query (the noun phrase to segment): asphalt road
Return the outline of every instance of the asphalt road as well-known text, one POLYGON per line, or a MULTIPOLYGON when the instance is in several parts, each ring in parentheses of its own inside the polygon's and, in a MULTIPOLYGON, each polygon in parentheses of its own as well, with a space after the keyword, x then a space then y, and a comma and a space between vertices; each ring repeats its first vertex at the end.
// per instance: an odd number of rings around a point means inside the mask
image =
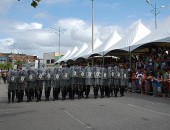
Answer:
POLYGON ((80 100, 76 99, 72 101, 70 100, 60 101, 62 100, 55 101, 51 101, 53 100, 47 102, 43 101, 39 102, 34 101, 29 103, 25 101, 21 103, 7 103, 7 86, 0 82, 0 130, 124 130, 122 129, 131 130, 170 130, 170 98, 154 97, 143 95, 129 93, 125 93, 124 97, 110 98, 96 99, 91 98, 87 99, 82 99, 80 100))

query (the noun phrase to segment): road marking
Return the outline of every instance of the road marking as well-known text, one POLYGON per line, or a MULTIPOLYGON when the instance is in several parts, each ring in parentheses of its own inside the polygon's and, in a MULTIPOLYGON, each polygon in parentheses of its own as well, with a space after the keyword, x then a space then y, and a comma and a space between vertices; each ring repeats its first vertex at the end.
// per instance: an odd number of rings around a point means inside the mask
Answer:
POLYGON ((92 128, 80 120, 75 117, 67 111, 64 111, 64 113, 65 113, 75 120, 79 123, 83 125, 89 129, 90 129, 92 128))
POLYGON ((156 113, 163 115, 169 116, 170 118, 170 114, 165 113, 153 110, 141 107, 131 104, 128 104, 129 106, 138 108, 148 111, 156 113))

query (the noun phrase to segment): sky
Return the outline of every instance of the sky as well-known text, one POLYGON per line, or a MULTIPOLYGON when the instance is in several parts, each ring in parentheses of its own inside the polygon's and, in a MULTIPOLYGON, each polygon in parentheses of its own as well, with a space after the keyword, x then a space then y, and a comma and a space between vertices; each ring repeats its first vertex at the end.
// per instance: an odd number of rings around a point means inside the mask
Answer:
MULTIPOLYGON (((73 49, 76 45, 79 49, 86 42, 90 47, 92 43, 92 0, 41 0, 37 8, 34 8, 30 5, 32 0, 0 0, 0 52, 10 53, 11 52, 18 53, 22 53, 30 55, 36 55, 41 58, 43 57, 43 53, 54 52, 58 52, 59 42, 59 36, 57 33, 60 26, 62 34, 60 37, 60 50, 62 54, 65 54, 68 49, 73 49), (51 26, 57 30, 50 28, 51 26)), ((144 0, 94 0, 94 40, 98 38, 103 42, 106 41, 113 31, 116 30, 123 38, 130 31, 136 21, 141 20, 144 25, 149 29, 154 31, 154 16, 150 11, 154 9, 144 0)), ((157 16, 158 25, 170 15, 170 0, 150 0, 150 3, 154 5, 156 4, 160 12, 157 16), (162 9, 161 6, 166 6, 162 9)))

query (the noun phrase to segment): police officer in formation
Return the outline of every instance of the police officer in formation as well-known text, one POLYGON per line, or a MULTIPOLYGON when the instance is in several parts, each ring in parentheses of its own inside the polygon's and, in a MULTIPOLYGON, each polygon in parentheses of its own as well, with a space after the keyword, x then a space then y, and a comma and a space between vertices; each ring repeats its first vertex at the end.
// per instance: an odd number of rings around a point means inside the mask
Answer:
POLYGON ((88 65, 85 69, 85 93, 86 99, 89 98, 90 89, 93 85, 93 73, 94 75, 93 71, 93 67, 92 67, 88 65))
POLYGON ((85 69, 84 65, 80 65, 82 66, 79 66, 78 76, 79 74, 78 78, 79 76, 78 81, 78 99, 83 98, 84 98, 85 82, 85 69))
POLYGON ((24 91, 26 87, 26 75, 27 75, 25 71, 21 69, 17 71, 17 93, 16 91, 17 95, 17 100, 18 98, 17 102, 22 102, 23 100, 24 95, 24 91))
POLYGON ((113 95, 114 81, 114 70, 112 66, 110 64, 108 67, 108 71, 107 69, 108 73, 107 71, 108 75, 108 97, 110 97, 110 95, 113 95))
POLYGON ((101 89, 100 85, 102 84, 100 82, 102 74, 101 73, 101 66, 100 68, 97 64, 94 68, 94 87, 93 85, 94 98, 97 98, 98 96, 98 91, 100 87, 101 89))
POLYGON ((51 86, 52 76, 51 70, 48 68, 45 72, 44 78, 45 80, 45 101, 49 101, 50 94, 51 90, 51 86))
MULTIPOLYGON (((70 70, 68 66, 63 66, 63 68, 61 70, 61 80, 60 84, 61 88, 60 86, 62 95, 62 100, 65 100, 67 93, 68 90, 70 90, 70 70)), ((71 91, 69 97, 70 99, 71 97, 71 91)))
POLYGON ((58 100, 59 98, 60 90, 61 92, 61 99, 64 100, 66 99, 66 96, 73 100, 77 94, 77 98, 79 99, 84 97, 87 98, 89 97, 90 89, 93 88, 94 96, 95 99, 96 97, 97 99, 99 90, 100 90, 100 96, 101 98, 106 97, 110 98, 109 97, 113 95, 113 91, 116 98, 118 95, 119 90, 120 92, 120 96, 124 96, 124 93, 125 89, 128 85, 128 71, 126 67, 122 66, 111 66, 111 64, 108 68, 107 66, 102 66, 98 64, 93 67, 89 65, 87 66, 82 65, 77 66, 73 65, 71 67, 64 65, 60 68, 54 68, 53 70, 49 69, 49 68, 44 71, 40 69, 35 70, 30 68, 26 71, 22 70, 23 69, 15 70, 10 70, 8 74, 8 102, 11 102, 11 96, 12 98, 12 102, 14 102, 15 96, 16 94, 17 102, 22 102, 23 100, 24 94, 24 90, 26 90, 27 99, 27 103, 28 102, 32 101, 32 99, 36 98, 36 102, 41 101, 42 93, 44 87, 45 95, 45 101, 48 101, 50 97, 51 88, 53 88, 53 101, 58 100))
POLYGON ((70 99, 72 99, 73 100, 76 93, 78 89, 78 67, 76 66, 71 66, 70 69, 70 81, 71 85, 69 91, 70 99))
POLYGON ((31 69, 30 68, 27 72, 26 81, 27 79, 27 102, 33 101, 31 100, 34 99, 35 95, 36 81, 36 75, 35 70, 31 69))
POLYGON ((8 85, 8 103, 10 103, 11 101, 11 97, 12 99, 12 103, 13 101, 14 103, 15 93, 16 95, 17 81, 17 75, 16 71, 12 70, 10 70, 8 74, 8 79, 7 77, 8 85))
POLYGON ((52 75, 52 80, 53 94, 53 101, 58 100, 59 99, 60 87, 61 73, 61 69, 59 68, 55 68, 52 75))
POLYGON ((42 94, 43 88, 44 74, 42 70, 40 69, 38 69, 36 73, 36 92, 37 102, 41 101, 42 94))

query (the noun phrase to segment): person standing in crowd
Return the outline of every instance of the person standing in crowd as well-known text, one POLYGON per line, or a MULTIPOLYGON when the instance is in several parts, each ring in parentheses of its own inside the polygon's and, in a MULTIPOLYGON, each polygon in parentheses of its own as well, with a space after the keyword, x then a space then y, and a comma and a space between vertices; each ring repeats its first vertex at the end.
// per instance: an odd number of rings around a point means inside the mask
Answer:
POLYGON ((168 72, 168 97, 170 97, 170 69, 168 72))
POLYGON ((114 70, 112 66, 110 65, 108 68, 108 86, 109 92, 109 96, 112 95, 113 95, 114 81, 114 70))
POLYGON ((83 65, 79 67, 79 71, 78 84, 78 100, 80 98, 84 98, 84 94, 85 82, 85 69, 83 65))
POLYGON ((22 102, 23 101, 24 93, 25 86, 26 82, 26 76, 27 76, 26 72, 21 69, 17 71, 17 100, 18 98, 17 102, 22 102))
POLYGON ((101 98, 105 97, 104 96, 104 92, 105 94, 105 96, 109 98, 110 96, 110 92, 108 86, 108 73, 107 66, 103 66, 101 69, 101 75, 102 73, 101 82, 101 90, 100 88, 101 92, 100 90, 101 94, 101 98))
POLYGON ((51 70, 48 68, 45 72, 44 78, 45 82, 45 101, 49 101, 50 94, 51 90, 51 81, 52 79, 51 70))
POLYGON ((163 73, 163 77, 162 88, 163 97, 166 97, 168 94, 168 80, 169 76, 168 71, 166 68, 163 73))
POLYGON ((70 80, 71 84, 70 89, 70 95, 69 93, 71 100, 74 100, 74 97, 77 89, 78 79, 78 70, 77 66, 71 66, 70 69, 70 80))
MULTIPOLYGON (((69 66, 63 65, 63 68, 61 70, 61 79, 62 77, 60 84, 62 96, 62 100, 65 100, 66 98, 67 92, 70 88, 70 71, 69 66)), ((70 100, 71 99, 71 95, 69 95, 70 100)))
POLYGON ((124 94, 125 82, 126 81, 125 78, 126 77, 125 74, 125 69, 124 71, 122 64, 120 67, 120 95, 121 97, 125 95, 124 94))
MULTIPOLYGON (((100 68, 97 64, 95 67, 94 65, 94 85, 93 86, 94 98, 97 98, 98 96, 98 91, 100 87, 100 83, 101 77, 102 76, 101 73, 101 66, 100 68)), ((104 94, 103 93, 103 95, 104 95, 104 94)))
POLYGON ((115 73, 114 76, 115 74, 114 78, 115 76, 114 83, 115 81, 114 90, 114 94, 116 98, 117 96, 117 94, 119 90, 120 86, 120 71, 117 65, 116 67, 115 65, 114 70, 115 73))
POLYGON ((44 75, 42 70, 40 69, 38 69, 36 75, 36 92, 37 98, 37 102, 41 101, 42 93, 43 89, 44 75))
POLYGON ((6 84, 7 78, 7 72, 5 71, 3 71, 1 75, 3 80, 4 84, 6 84))
POLYGON ((34 70, 33 69, 29 69, 27 72, 27 78, 26 76, 27 84, 27 102, 33 101, 31 100, 34 99, 34 96, 36 84, 36 74, 34 70))
POLYGON ((89 97, 90 89, 92 85, 93 87, 93 70, 94 72, 93 67, 91 67, 88 65, 85 69, 85 82, 86 86, 85 87, 85 91, 86 99, 90 98, 89 97))
POLYGON ((59 99, 60 87, 61 73, 61 72, 60 68, 54 68, 53 74, 52 75, 52 79, 53 93, 53 101, 58 100, 59 99))
POLYGON ((17 74, 14 70, 10 70, 8 74, 8 79, 7 77, 8 85, 8 103, 10 103, 11 101, 11 93, 12 95, 12 102, 15 102, 14 101, 15 96, 17 85, 17 74))

